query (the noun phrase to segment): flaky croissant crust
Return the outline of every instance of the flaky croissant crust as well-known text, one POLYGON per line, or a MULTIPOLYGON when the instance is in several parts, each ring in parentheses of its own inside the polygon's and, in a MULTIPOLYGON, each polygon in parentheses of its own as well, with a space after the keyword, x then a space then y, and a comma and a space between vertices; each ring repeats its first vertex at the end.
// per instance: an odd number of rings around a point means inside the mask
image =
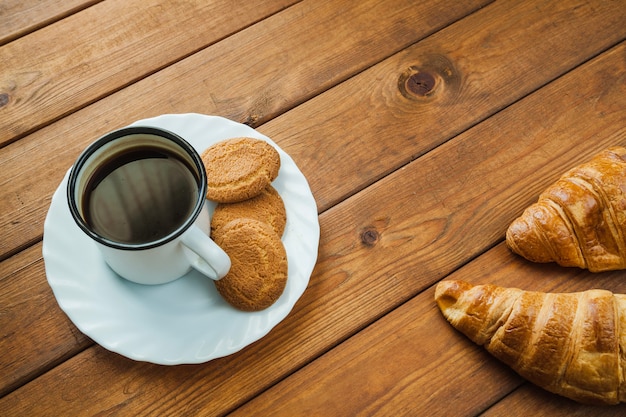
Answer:
POLYGON ((611 147, 597 155, 588 162, 578 166, 565 173, 561 178, 542 193, 537 202, 528 207, 519 218, 512 222, 506 233, 506 245, 514 252, 534 262, 556 262, 563 266, 575 266, 595 272, 626 268, 626 147, 611 147))
POLYGON ((583 403, 596 404, 615 404, 626 401, 626 296, 603 290, 592 290, 574 293, 547 293, 526 291, 489 285, 472 285, 463 281, 441 281, 436 288, 435 299, 444 316, 453 326, 479 345, 483 345, 492 355, 508 365, 524 378, 545 389, 583 403))

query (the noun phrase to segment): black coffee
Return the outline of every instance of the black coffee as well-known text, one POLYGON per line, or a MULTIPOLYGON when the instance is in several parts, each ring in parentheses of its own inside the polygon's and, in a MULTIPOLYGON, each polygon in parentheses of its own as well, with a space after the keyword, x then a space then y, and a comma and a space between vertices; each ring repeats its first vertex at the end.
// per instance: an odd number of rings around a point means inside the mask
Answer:
POLYGON ((198 178, 194 175, 195 171, 175 155, 159 148, 142 147, 111 158, 103 163, 93 174, 83 195, 82 207, 86 223, 98 234, 110 240, 122 243, 137 244, 153 242, 170 234, 183 224, 195 207, 198 197, 198 178))

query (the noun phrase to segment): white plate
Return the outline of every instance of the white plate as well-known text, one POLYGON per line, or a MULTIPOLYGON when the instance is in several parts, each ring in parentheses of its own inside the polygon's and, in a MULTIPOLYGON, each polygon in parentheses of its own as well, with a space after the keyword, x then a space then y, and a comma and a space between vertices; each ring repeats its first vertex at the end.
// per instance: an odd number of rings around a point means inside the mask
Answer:
POLYGON ((167 365, 204 362, 234 353, 264 336, 289 313, 306 288, 317 258, 320 231, 316 204, 305 177, 299 170, 293 160, 272 141, 248 126, 219 117, 196 114, 162 115, 139 121, 132 124, 161 127, 176 133, 187 140, 200 152, 214 143, 227 138, 245 136, 266 140, 278 149, 281 157, 281 169, 273 185, 283 198, 287 214, 287 225, 282 239, 286 249, 288 261, 288 280, 284 292, 277 302, 266 310, 250 313, 236 310, 221 299, 211 280, 194 271, 171 283, 157 286, 146 286, 132 283, 117 276, 104 262, 96 246, 78 227, 70 216, 66 194, 67 173, 54 195, 44 225, 43 254, 48 281, 61 308, 81 331, 103 347, 132 359, 167 365))

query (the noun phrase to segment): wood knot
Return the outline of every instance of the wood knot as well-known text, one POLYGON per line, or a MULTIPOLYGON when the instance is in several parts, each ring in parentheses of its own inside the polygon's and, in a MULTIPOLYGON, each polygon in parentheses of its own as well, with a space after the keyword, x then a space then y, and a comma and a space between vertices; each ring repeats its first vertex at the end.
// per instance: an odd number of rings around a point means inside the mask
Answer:
POLYGON ((380 235, 378 231, 374 228, 370 227, 365 229, 364 229, 361 233, 360 237, 363 244, 370 247, 375 245, 379 241, 380 235))
POLYGON ((257 114, 249 114, 246 118, 242 123, 250 127, 255 128, 256 128, 259 123, 261 119, 261 116, 257 114))
POLYGON ((413 66, 400 75, 398 82, 398 87, 403 96, 412 99, 424 99, 433 95, 438 88, 439 78, 438 74, 429 70, 418 68, 413 66))
POLYGON ((435 86, 435 78, 432 74, 425 72, 419 72, 409 76, 405 83, 406 90, 411 93, 418 96, 426 96, 431 93, 435 86))
POLYGON ((446 56, 440 55, 430 55, 422 57, 421 63, 409 67, 401 73, 398 79, 398 88, 402 95, 408 99, 421 101, 425 100, 429 100, 444 93, 447 94, 457 92, 461 81, 460 75, 456 70, 453 64, 446 56))
POLYGON ((1 94, 0 95, 0 108, 6 106, 9 102, 9 96, 7 93, 3 93, 1 94))

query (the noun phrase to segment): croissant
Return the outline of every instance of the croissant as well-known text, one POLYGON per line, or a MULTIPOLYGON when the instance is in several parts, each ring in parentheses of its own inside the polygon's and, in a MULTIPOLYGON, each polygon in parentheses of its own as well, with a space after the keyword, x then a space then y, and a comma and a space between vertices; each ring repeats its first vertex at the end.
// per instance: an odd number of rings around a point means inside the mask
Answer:
POLYGON ((463 281, 442 281, 436 286, 435 300, 446 319, 457 329, 479 345, 483 345, 495 357, 508 365, 521 376, 544 389, 582 403, 593 404, 615 404, 626 401, 626 295, 615 294, 605 290, 591 290, 575 293, 548 293, 524 291, 516 288, 506 288, 493 285, 472 285, 463 281))
POLYGON ((506 244, 512 251, 533 262, 555 262, 562 266, 574 266, 587 269, 592 272, 626 269, 626 147, 612 147, 594 156, 591 160, 568 171, 560 179, 541 194, 538 201, 527 208, 520 217, 513 221, 506 232, 506 244))

